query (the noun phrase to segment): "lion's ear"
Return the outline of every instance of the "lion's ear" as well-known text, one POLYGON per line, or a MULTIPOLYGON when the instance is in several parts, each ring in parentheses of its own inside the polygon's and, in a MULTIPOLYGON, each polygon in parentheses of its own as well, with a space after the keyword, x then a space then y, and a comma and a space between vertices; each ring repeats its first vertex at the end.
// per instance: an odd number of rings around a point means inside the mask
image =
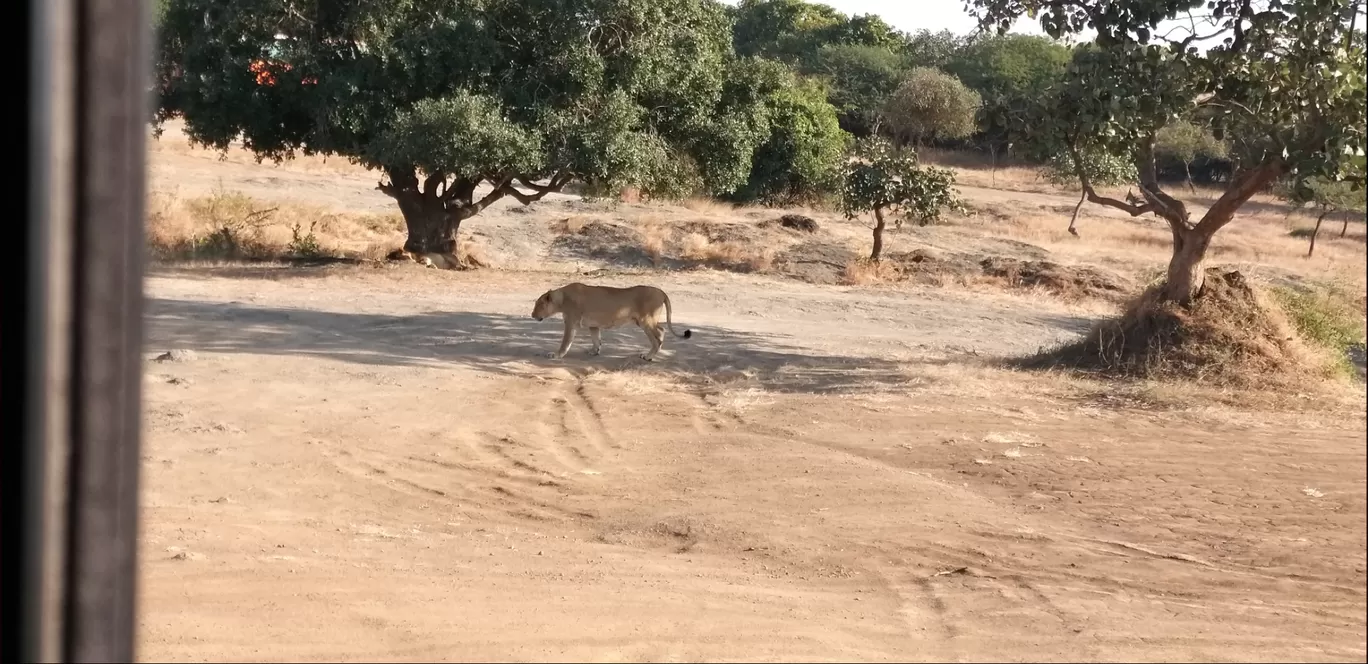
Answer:
POLYGON ((548 292, 551 302, 557 306, 562 305, 563 301, 563 291, 557 290, 553 290, 548 292))

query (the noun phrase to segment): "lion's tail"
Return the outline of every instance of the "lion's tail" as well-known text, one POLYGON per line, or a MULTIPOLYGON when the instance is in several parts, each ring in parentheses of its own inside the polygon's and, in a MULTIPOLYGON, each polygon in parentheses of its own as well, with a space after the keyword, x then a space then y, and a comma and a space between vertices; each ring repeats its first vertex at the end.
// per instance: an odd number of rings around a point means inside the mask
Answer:
POLYGON ((664 300, 666 311, 666 319, 667 327, 674 336, 684 339, 689 339, 692 335, 692 331, 688 328, 681 334, 675 331, 672 324, 672 309, 671 302, 668 295, 662 293, 664 296, 664 300))

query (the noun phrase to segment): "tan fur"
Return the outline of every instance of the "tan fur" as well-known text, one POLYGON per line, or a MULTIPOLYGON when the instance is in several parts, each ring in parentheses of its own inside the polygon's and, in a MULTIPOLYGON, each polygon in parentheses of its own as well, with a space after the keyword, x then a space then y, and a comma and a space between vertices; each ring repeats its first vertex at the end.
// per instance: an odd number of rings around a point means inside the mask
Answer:
POLYGON ((434 252, 428 253, 410 252, 400 248, 388 255, 387 259, 394 261, 411 260, 429 268, 454 270, 461 269, 461 265, 454 255, 450 253, 438 253, 434 252))
POLYGON ((652 361, 663 345, 664 331, 660 323, 663 309, 665 326, 677 337, 687 339, 691 337, 691 329, 679 334, 672 326, 672 309, 669 297, 659 288, 642 285, 624 288, 585 285, 581 283, 572 283, 545 293, 539 297, 534 305, 532 316, 539 321, 559 313, 564 318, 564 335, 559 349, 547 356, 556 359, 563 358, 571 346, 577 328, 588 327, 592 342, 591 355, 598 355, 601 349, 600 331, 632 322, 639 326, 650 341, 650 350, 641 354, 643 360, 652 361))

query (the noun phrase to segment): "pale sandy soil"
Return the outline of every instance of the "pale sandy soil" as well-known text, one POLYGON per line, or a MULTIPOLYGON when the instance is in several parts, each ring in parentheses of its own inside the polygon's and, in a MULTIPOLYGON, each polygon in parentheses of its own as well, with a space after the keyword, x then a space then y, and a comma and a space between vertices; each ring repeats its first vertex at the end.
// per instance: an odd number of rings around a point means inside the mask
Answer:
MULTIPOLYGON (((408 266, 380 268, 161 267, 148 278, 148 358, 174 348, 194 351, 192 361, 146 363, 140 659, 147 661, 409 661, 945 660, 1364 661, 1365 651, 1365 426, 1363 409, 1257 413, 1226 406, 1159 409, 1121 400, 1109 386, 987 368, 982 358, 1028 352, 1086 330, 1097 311, 1052 300, 922 288, 853 288, 709 271, 584 277, 595 284, 654 283, 672 294, 677 326, 694 329, 648 366, 633 358, 645 344, 639 330, 606 332, 604 357, 589 358, 583 337, 562 362, 540 357, 559 340, 559 320, 536 323, 529 316, 534 297, 570 277, 548 271, 441 272, 408 266)), ((369 175, 263 167, 162 153, 154 167, 155 186, 201 192, 219 185, 252 193, 388 212, 369 175)), ((507 212, 489 216, 489 237, 523 217, 507 212)), ((518 255, 514 241, 492 250, 518 255)))

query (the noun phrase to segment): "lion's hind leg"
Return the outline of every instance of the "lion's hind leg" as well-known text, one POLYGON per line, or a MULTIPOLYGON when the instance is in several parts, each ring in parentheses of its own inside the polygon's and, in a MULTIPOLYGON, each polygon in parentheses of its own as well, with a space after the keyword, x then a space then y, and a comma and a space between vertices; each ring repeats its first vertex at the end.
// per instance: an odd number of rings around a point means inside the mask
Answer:
POLYGON ((650 344, 650 349, 640 355, 641 359, 648 361, 653 361, 655 357, 662 347, 664 338, 664 331, 655 320, 648 319, 641 321, 640 326, 642 330, 645 334, 650 344))

